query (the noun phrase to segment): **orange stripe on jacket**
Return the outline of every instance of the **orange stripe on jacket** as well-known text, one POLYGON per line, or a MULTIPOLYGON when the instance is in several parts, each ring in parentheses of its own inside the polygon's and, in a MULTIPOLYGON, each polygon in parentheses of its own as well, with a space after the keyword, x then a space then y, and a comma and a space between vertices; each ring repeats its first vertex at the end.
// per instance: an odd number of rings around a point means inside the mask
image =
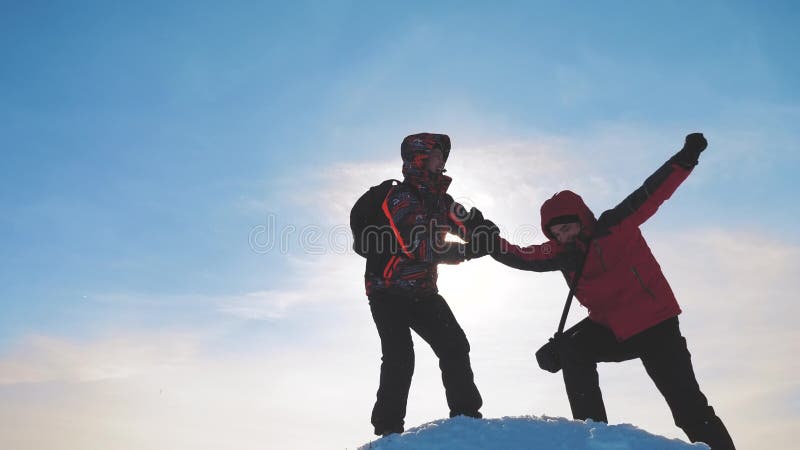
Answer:
POLYGON ((383 272, 383 276, 385 280, 391 278, 393 272, 394 266, 393 264, 395 261, 396 256, 392 256, 389 260, 383 272))
POLYGON ((384 213, 387 217, 390 225, 397 239, 400 244, 403 251, 408 257, 413 259, 414 257, 412 253, 408 251, 408 249, 395 223, 389 210, 388 203, 388 198, 391 193, 394 190, 392 189, 384 200, 382 205, 382 209, 384 213))
POLYGON ((387 287, 399 263, 401 258, 398 256, 393 256, 391 260, 389 265, 387 266, 387 270, 384 271, 384 277, 387 283, 387 287))

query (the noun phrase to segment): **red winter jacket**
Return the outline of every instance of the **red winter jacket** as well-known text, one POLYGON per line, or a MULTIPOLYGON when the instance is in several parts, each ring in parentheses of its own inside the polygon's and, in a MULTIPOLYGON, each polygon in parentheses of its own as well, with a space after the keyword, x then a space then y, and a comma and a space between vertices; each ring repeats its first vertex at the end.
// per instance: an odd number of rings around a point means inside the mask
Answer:
MULTIPOLYGON (((551 240, 544 244, 521 248, 499 238, 500 249, 493 253, 493 257, 504 264, 523 270, 542 271, 560 270, 565 249, 551 234, 548 225, 553 218, 564 215, 577 215, 582 224, 581 238, 576 245, 585 257, 585 266, 574 296, 588 309, 590 319, 611 329, 620 342, 680 313, 680 307, 659 265, 642 235, 639 226, 652 216, 663 202, 668 199, 683 181, 687 178, 696 162, 686 161, 680 151, 646 180, 644 184, 613 209, 607 210, 597 220, 578 194, 568 191, 559 192, 541 206, 542 231, 551 240), (589 241, 588 256, 585 243, 589 241)), ((570 281, 575 273, 562 270, 570 281)))

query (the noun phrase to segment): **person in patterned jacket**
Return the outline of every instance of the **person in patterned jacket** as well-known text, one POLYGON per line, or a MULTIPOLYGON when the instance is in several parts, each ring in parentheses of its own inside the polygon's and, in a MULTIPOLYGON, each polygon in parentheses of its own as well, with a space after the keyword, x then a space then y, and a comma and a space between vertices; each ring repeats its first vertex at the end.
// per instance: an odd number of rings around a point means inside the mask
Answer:
POLYGON ((467 338, 448 305, 437 289, 437 263, 456 264, 488 253, 488 234, 484 247, 445 241, 445 234, 452 233, 473 244, 477 241, 470 239, 483 221, 482 215, 474 208, 468 212, 446 192, 452 179, 444 174, 444 166, 451 148, 449 136, 442 134, 421 133, 407 136, 401 144, 404 180, 388 192, 382 207, 400 248, 379 270, 371 271, 369 263, 365 275, 366 290, 372 315, 381 341, 382 358, 379 387, 371 418, 376 436, 403 432, 408 394, 414 368, 414 353, 411 334, 411 328, 431 346, 439 360, 450 416, 463 415, 480 418, 481 396, 474 382, 469 355, 470 348, 467 338))
POLYGON ((730 435, 700 389, 694 373, 686 340, 681 334, 677 317, 681 311, 674 294, 644 238, 639 227, 656 212, 660 205, 670 197, 698 163, 699 154, 708 146, 701 132, 687 135, 683 148, 651 175, 644 184, 613 209, 606 211, 597 219, 578 194, 568 191, 559 192, 541 206, 541 223, 543 232, 550 240, 545 244, 519 248, 496 235, 492 257, 511 267, 539 272, 561 270, 570 285, 582 260, 582 273, 575 287, 575 296, 589 311, 589 316, 556 338, 568 398, 574 419, 608 422, 598 379, 597 363, 641 359, 646 371, 666 400, 677 426, 682 428, 692 442, 705 442, 714 450, 729 450, 735 448, 730 435))

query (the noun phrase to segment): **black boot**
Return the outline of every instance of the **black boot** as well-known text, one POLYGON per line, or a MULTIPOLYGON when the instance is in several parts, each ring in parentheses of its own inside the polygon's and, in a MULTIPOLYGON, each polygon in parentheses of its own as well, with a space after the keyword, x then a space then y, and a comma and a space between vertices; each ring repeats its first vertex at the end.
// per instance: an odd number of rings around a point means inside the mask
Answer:
POLYGON ((722 421, 716 415, 712 419, 688 425, 682 428, 691 442, 702 442, 708 445, 711 450, 735 450, 731 437, 722 421))
POLYGON ((474 418, 479 419, 483 418, 482 414, 478 411, 471 411, 459 412, 451 411, 450 413, 450 417, 452 418, 458 416, 465 416, 474 418))
POLYGON ((380 425, 375 426, 374 434, 380 436, 384 437, 388 436, 392 434, 400 434, 404 432, 404 427, 401 425, 388 426, 380 425))

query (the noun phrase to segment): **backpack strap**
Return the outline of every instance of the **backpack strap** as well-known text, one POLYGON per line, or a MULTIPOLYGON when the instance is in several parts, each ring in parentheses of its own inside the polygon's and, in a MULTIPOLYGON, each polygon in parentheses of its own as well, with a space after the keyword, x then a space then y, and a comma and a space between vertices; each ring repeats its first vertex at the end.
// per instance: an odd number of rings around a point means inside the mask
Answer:
POLYGON ((387 179, 382 182, 381 185, 388 182, 393 183, 387 191, 386 198, 392 192, 392 188, 402 186, 410 188, 414 193, 419 194, 417 187, 410 183, 406 183, 405 181, 401 181, 396 179, 387 179))
POLYGON ((381 186, 385 184, 385 183, 389 183, 389 187, 386 191, 386 195, 385 195, 384 199, 381 200, 381 203, 386 200, 391 193, 393 188, 397 186, 403 185, 403 182, 396 179, 387 179, 382 182, 379 186, 381 186))

